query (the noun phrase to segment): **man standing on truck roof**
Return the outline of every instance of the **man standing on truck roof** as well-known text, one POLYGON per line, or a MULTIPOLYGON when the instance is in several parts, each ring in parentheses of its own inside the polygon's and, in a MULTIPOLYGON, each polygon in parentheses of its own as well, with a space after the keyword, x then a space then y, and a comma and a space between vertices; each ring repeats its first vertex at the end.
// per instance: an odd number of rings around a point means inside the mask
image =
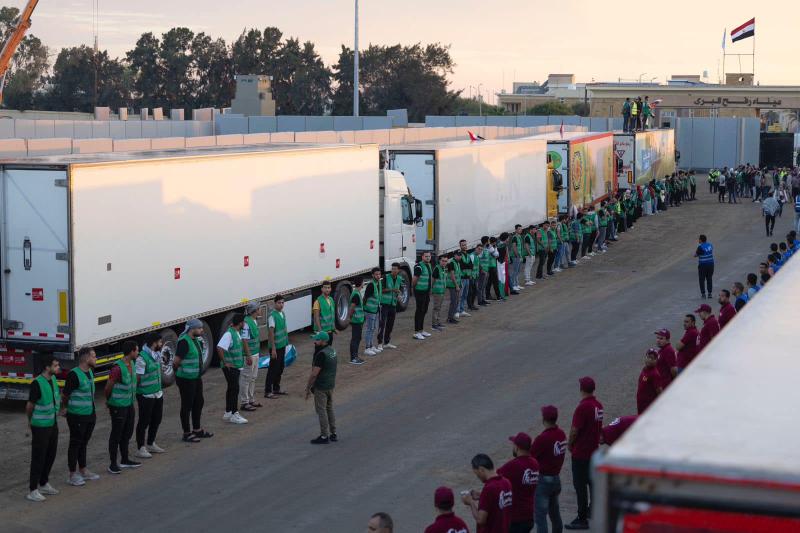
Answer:
POLYGON ((563 525, 559 505, 558 497, 561 492, 560 474, 566 454, 567 446, 567 438, 565 433, 557 426, 558 410, 554 405, 546 405, 541 408, 542 419, 545 429, 534 440, 531 447, 531 456, 539 462, 540 472, 535 498, 535 520, 537 533, 548 533, 548 515, 552 524, 552 528, 555 533, 561 532, 563 525))
POLYGON ((129 442, 134 432, 135 414, 134 399, 136 395, 137 383, 134 364, 139 355, 139 349, 136 342, 129 340, 122 344, 123 357, 112 367, 104 391, 112 423, 108 446, 110 458, 109 473, 114 474, 121 474, 121 468, 139 468, 142 463, 129 459, 129 442), (122 459, 117 463, 118 451, 122 459))
POLYGON ((698 276, 701 293, 701 298, 706 298, 706 293, 709 299, 712 298, 714 265, 713 246, 707 239, 706 235, 701 234, 698 239, 698 245, 695 251, 694 256, 698 258, 698 276))
POLYGON ((139 411, 139 417, 136 429, 137 450, 135 456, 141 458, 151 458, 153 453, 161 453, 165 451, 154 442, 163 416, 162 365, 161 351, 163 346, 163 342, 159 333, 150 331, 145 337, 143 345, 135 364, 135 370, 138 380, 136 399, 139 411))
POLYGON ((631 105, 630 98, 626 98, 624 103, 622 107, 623 125, 623 132, 628 132, 630 127, 631 105))
POLYGON ((396 350, 397 346, 391 343, 391 336, 395 321, 398 301, 398 297, 403 286, 403 279, 400 275, 400 264, 396 262, 391 265, 391 272, 385 277, 383 288, 381 295, 381 307, 380 324, 378 332, 378 352, 382 351, 384 348, 396 350))
POLYGON ((61 415, 65 414, 70 433, 68 456, 69 484, 75 486, 83 486, 87 480, 92 481, 97 480, 101 477, 87 469, 87 447, 96 423, 95 392, 95 381, 93 370, 96 365, 96 352, 91 348, 84 347, 78 351, 78 366, 72 369, 65 380, 65 387, 62 392, 61 415))
POLYGON ((694 312, 699 314, 704 323, 699 335, 696 349, 698 354, 703 350, 720 331, 719 323, 710 306, 706 304, 701 304, 694 312))
POLYGON ((325 444, 338 441, 333 403, 333 394, 337 369, 337 354, 331 345, 328 333, 323 331, 319 331, 312 336, 315 346, 315 351, 312 362, 312 369, 307 382, 305 398, 308 399, 313 392, 315 407, 319 420, 320 436, 315 439, 311 440, 311 444, 325 444))
POLYGON ((510 283, 509 285, 512 290, 519 291, 523 288, 519 284, 519 274, 524 256, 523 255, 524 250, 523 245, 522 226, 516 223, 509 247, 510 267, 510 283))
POLYGON ((335 321, 336 313, 336 304, 330 295, 332 290, 332 283, 326 279, 321 286, 321 294, 315 301, 312 308, 314 327, 315 332, 323 331, 329 334, 329 344, 332 345, 334 336, 336 333, 335 321))
POLYGON ((438 259, 439 264, 434 267, 432 275, 432 284, 431 297, 433 301, 432 322, 432 328, 437 331, 442 331, 446 328, 441 322, 441 310, 444 298, 448 276, 447 270, 448 260, 447 256, 441 255, 438 259))
POLYGON ((374 356, 380 352, 377 347, 372 343, 379 325, 380 317, 380 306, 381 296, 383 289, 382 270, 378 267, 373 267, 371 273, 371 281, 367 285, 364 293, 365 329, 364 335, 365 341, 365 355, 374 356))
POLYGON ((181 396, 180 417, 183 432, 182 441, 187 442, 198 442, 202 438, 210 438, 214 434, 203 430, 201 423, 201 416, 204 403, 203 384, 201 375, 203 367, 203 347, 200 341, 203 331, 203 322, 198 319, 190 319, 186 324, 185 328, 176 345, 176 351, 173 361, 173 368, 175 372, 175 379, 181 396), (192 426, 194 430, 190 431, 192 426))
POLYGON ((448 319, 448 323, 453 324, 458 324, 459 322, 457 318, 458 314, 459 297, 461 288, 461 274, 460 261, 462 257, 461 250, 456 250, 453 257, 447 262, 447 271, 446 286, 449 296, 448 319))
POLYGON ((273 308, 270 312, 268 319, 268 346, 270 357, 265 384, 265 391, 264 396, 270 400, 287 394, 281 390, 281 380, 285 367, 286 349, 289 343, 287 323, 284 311, 285 300, 283 296, 279 294, 273 299, 273 308))
POLYGON ((248 303, 245 309, 244 325, 241 331, 245 361, 240 377, 240 387, 239 399, 240 409, 246 411, 252 411, 263 405, 255 401, 255 384, 258 372, 261 342, 260 331, 257 321, 260 313, 261 306, 259 302, 253 301, 248 303))
POLYGON ((220 339, 217 346, 217 351, 227 384, 225 400, 225 412, 222 419, 235 424, 244 424, 249 421, 241 416, 237 408, 239 396, 239 386, 241 369, 245 366, 245 359, 243 349, 243 342, 240 333, 244 325, 244 316, 240 313, 235 313, 232 317, 230 326, 220 339))
POLYGON ((46 354, 42 357, 43 371, 31 383, 28 401, 26 405, 26 413, 31 431, 31 458, 29 484, 30 493, 26 495, 26 499, 35 502, 42 502, 46 500, 46 495, 55 495, 60 492, 49 483, 49 475, 56 457, 58 442, 57 407, 59 400, 59 388, 56 376, 60 369, 59 361, 51 354, 46 354))
POLYGON ((592 483, 591 478, 590 460, 593 453, 599 447, 603 418, 603 405, 594 397, 595 383, 591 377, 584 377, 579 380, 582 399, 576 408, 573 417, 569 438, 569 447, 572 454, 572 469, 573 485, 576 492, 578 508, 578 516, 570 523, 564 526, 569 530, 589 530, 589 512, 592 483))
POLYGON ((414 291, 416 305, 415 314, 415 331, 413 338, 417 340, 424 340, 431 335, 429 332, 424 331, 424 326, 425 316, 428 310, 432 283, 431 255, 430 251, 424 251, 421 255, 421 261, 417 263, 414 268, 412 283, 414 291))
POLYGON ((354 281, 353 289, 350 300, 350 304, 348 312, 348 317, 351 329, 350 354, 350 363, 354 365, 361 365, 366 362, 359 357, 359 346, 361 341, 363 326, 365 319, 363 300, 361 290, 363 286, 363 278, 358 277, 354 281))

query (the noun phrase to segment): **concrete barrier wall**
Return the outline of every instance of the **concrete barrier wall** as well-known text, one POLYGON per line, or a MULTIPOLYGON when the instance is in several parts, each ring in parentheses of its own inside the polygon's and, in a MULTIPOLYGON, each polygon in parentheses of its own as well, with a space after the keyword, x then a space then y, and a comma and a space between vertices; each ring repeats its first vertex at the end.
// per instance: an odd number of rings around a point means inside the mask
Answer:
MULTIPOLYGON (((109 152, 113 151, 113 140, 109 138, 105 139, 72 139, 72 154, 81 154, 96 153, 109 152)), ((30 144, 32 138, 29 142, 29 152, 30 150, 30 144)))
POLYGON ((678 118, 676 122, 676 148, 680 153, 679 168, 688 169, 707 170, 711 168, 733 167, 747 163, 759 165, 760 135, 760 121, 755 118, 709 118, 678 118))
POLYGON ((117 152, 144 151, 151 150, 152 146, 151 144, 152 140, 148 138, 149 139, 117 139, 113 141, 113 151, 117 152))
POLYGON ((28 152, 27 143, 25 139, 5 139, 0 141, 0 158, 28 157, 28 152))

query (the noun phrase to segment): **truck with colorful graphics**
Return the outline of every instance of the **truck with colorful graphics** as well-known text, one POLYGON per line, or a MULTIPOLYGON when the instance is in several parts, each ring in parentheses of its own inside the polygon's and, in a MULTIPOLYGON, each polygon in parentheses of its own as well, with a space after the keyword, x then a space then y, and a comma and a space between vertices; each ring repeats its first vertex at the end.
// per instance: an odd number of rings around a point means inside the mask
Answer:
POLYGON ((618 189, 627 189, 632 188, 636 185, 643 185, 654 179, 659 179, 676 172, 675 147, 674 129, 658 129, 638 132, 614 132, 614 156, 616 180, 618 189))

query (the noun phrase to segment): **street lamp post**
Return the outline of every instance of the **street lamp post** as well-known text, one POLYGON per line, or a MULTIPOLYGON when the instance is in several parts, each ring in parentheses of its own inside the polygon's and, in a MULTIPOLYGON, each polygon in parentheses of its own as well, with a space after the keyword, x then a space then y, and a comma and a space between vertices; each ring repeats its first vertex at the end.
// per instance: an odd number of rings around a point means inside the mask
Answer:
POLYGON ((359 1, 355 0, 354 37, 354 51, 353 98, 353 116, 358 118, 359 114, 359 1))
POLYGON ((479 116, 482 116, 482 96, 481 92, 482 84, 479 84, 477 89, 478 91, 479 111, 479 116))

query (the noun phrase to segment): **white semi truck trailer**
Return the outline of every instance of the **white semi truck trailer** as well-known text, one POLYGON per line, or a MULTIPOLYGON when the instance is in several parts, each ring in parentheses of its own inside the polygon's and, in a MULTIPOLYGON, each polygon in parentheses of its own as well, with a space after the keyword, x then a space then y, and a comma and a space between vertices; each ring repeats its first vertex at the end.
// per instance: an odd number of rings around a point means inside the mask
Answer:
MULTIPOLYGON (((53 353, 69 367, 74 365, 74 353, 83 346, 96 348, 100 380, 106 379, 105 371, 119 356, 120 343, 158 330, 166 342, 166 353, 169 357, 187 319, 198 318, 204 322, 204 369, 211 363, 215 341, 226 328, 233 313, 249 301, 261 302, 265 310, 277 294, 286 296, 287 324, 292 331, 310 326, 312 301, 324 280, 332 281, 339 329, 346 327, 352 280, 368 273, 375 265, 387 270, 398 261, 407 282, 415 258, 416 203, 401 173, 379 170, 379 146, 319 146, 291 144, 138 153, 113 153, 0 161, 0 261, 3 271, 0 292, 2 327, 0 334, 0 398, 25 399, 30 381, 41 369, 40 354, 53 353)), ((400 297, 401 308, 409 302, 407 290, 400 297)))

